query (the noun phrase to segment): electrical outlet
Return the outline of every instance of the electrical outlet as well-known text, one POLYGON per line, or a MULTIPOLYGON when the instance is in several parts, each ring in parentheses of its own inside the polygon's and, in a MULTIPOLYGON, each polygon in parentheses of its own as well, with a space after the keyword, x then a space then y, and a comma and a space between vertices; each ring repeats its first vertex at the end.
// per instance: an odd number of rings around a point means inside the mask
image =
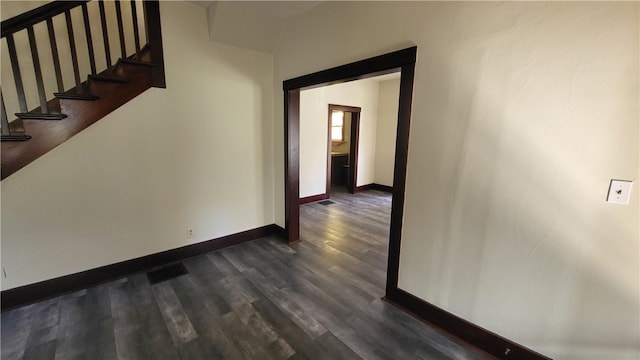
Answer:
POLYGON ((187 238, 193 238, 194 236, 194 230, 192 228, 188 228, 187 231, 187 238))
POLYGON ((632 185, 632 181, 625 180, 621 180, 611 179, 610 186, 607 199, 607 202, 621 204, 625 204, 625 205, 629 203, 630 194, 632 185))
POLYGON ((2 267, 2 271, 4 279, 5 278, 7 278, 7 276, 6 271, 4 267, 2 267))

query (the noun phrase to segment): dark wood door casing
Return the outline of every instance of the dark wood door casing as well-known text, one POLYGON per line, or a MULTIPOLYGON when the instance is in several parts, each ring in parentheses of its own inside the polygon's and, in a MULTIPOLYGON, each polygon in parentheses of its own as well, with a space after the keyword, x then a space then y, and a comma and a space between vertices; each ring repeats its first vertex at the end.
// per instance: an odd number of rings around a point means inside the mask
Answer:
POLYGON ((285 230, 288 242, 293 243, 299 241, 299 121, 300 93, 299 89, 285 90, 285 119, 288 119, 285 125, 285 211, 285 230))
POLYGON ((386 298, 396 298, 398 293, 398 277, 404 203, 409 134, 413 89, 414 72, 417 54, 417 46, 409 48, 287 80, 283 82, 285 115, 285 152, 284 156, 285 166, 285 224, 288 243, 299 241, 299 98, 300 89, 307 89, 349 81, 373 77, 400 71, 401 75, 396 142, 392 207, 391 214, 386 293, 386 298))
POLYGON ((331 120, 333 110, 348 112, 352 114, 350 125, 350 142, 348 175, 347 176, 347 188, 349 192, 353 194, 356 188, 357 174, 357 161, 358 149, 360 118, 361 108, 359 107, 333 104, 328 104, 328 132, 327 165, 327 176, 326 191, 327 197, 329 197, 331 185, 332 159, 331 120))
POLYGON ((357 187, 358 161, 359 147, 359 140, 360 118, 361 112, 360 111, 356 112, 352 112, 352 117, 351 121, 350 134, 351 138, 350 147, 349 160, 350 162, 348 170, 347 183, 348 192, 352 194, 356 193, 357 187))

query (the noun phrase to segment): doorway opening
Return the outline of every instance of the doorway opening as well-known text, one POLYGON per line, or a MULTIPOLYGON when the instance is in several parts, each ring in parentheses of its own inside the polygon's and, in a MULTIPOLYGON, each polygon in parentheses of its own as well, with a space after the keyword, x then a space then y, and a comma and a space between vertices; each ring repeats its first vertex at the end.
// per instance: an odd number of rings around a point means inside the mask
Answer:
POLYGON ((326 192, 330 198, 331 187, 342 186, 346 186, 347 191, 351 194, 355 194, 357 183, 357 176, 359 137, 360 118, 361 108, 359 107, 329 104, 328 118, 329 130, 328 138, 327 181, 326 192))
POLYGON ((401 75, 398 109, 398 120, 396 137, 390 229, 386 287, 385 298, 394 299, 398 294, 398 276, 404 202, 409 135, 414 75, 417 47, 405 49, 284 81, 285 139, 285 230, 289 243, 300 241, 299 185, 300 115, 300 91, 317 87, 387 74, 400 71, 401 75))

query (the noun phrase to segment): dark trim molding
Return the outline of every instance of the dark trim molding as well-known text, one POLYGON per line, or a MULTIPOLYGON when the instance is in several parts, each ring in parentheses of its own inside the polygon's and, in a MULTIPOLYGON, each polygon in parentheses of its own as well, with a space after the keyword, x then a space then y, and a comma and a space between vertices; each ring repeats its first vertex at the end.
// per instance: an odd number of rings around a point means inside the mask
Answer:
POLYGON ((269 226, 271 226, 272 234, 273 235, 286 239, 287 237, 287 231, 283 228, 280 226, 276 224, 273 224, 269 226))
POLYGON ((355 188, 355 192, 358 192, 368 190, 376 190, 389 193, 393 193, 393 187, 385 185, 383 185, 375 183, 370 183, 372 184, 361 185, 363 186, 358 186, 355 188))
MULTIPOLYGON (((328 118, 327 137, 326 172, 326 176, 325 193, 328 197, 330 196, 332 177, 332 111, 331 106, 329 103, 328 118)), ((344 134, 344 125, 343 127, 343 136, 344 134)), ((303 204, 302 202, 299 204, 303 204)))
POLYGON ((285 216, 285 227, 287 231, 287 240, 291 243, 299 240, 299 89, 306 89, 353 80, 367 78, 400 71, 401 75, 397 132, 396 141, 396 157, 394 171, 394 191, 390 231, 390 249, 389 256, 398 258, 390 261, 387 274, 387 285, 397 286, 401 230, 404 202, 404 195, 408 147, 409 127, 411 112, 414 70, 417 54, 417 46, 409 48, 306 75, 283 81, 284 99, 284 126, 285 216))
POLYGON ((283 90, 293 90, 306 89, 345 82, 355 80, 368 78, 387 74, 400 71, 403 65, 407 64, 416 63, 417 46, 413 46, 408 48, 355 62, 329 69, 283 81, 283 90))
POLYGON ((322 194, 314 195, 302 198, 299 199, 299 203, 300 205, 313 202, 322 200, 329 199, 329 194, 327 193, 322 194))
POLYGON ((349 106, 343 105, 329 104, 328 113, 329 125, 327 163, 327 194, 331 193, 330 192, 332 171, 331 156, 332 143, 331 138, 331 127, 332 111, 337 110, 351 113, 351 118, 349 132, 350 137, 349 150, 349 165, 347 177, 347 190, 352 194, 356 192, 357 172, 358 165, 357 160, 359 148, 359 137, 360 119, 361 107, 349 106))
POLYGON ((287 234, 286 238, 289 243, 299 242, 299 123, 300 93, 299 89, 285 90, 284 102, 285 132, 284 137, 285 141, 284 145, 285 189, 285 227, 287 234))
POLYGON ((405 195, 406 178, 408 155, 409 135, 412 104, 414 78, 416 55, 417 48, 413 47, 413 61, 401 65, 401 76, 399 93, 398 116, 396 139, 392 205, 390 223, 389 248, 387 271, 386 292, 387 294, 397 288, 398 283, 400 254, 405 195))
POLYGON ((291 79, 283 81, 284 99, 284 122, 285 219, 285 226, 289 243, 299 241, 299 160, 300 90, 359 79, 363 79, 400 71, 400 84, 396 140, 392 205, 391 210, 388 265, 387 269, 386 294, 397 290, 404 204, 408 149, 415 65, 417 57, 417 46, 404 49, 291 79))
POLYGON ((352 117, 351 116, 350 137, 350 144, 349 163, 347 181, 347 190, 352 194, 356 193, 358 170, 359 139, 360 119, 361 113, 361 109, 357 107, 358 111, 351 111, 352 117))
POLYGON ((267 236, 274 235, 281 236, 285 230, 274 224, 265 226, 178 248, 157 253, 64 276, 7 290, 1 292, 1 307, 2 311, 83 289, 92 286, 136 273, 146 271, 152 268, 241 243, 267 236))
POLYGON ((394 187, 385 185, 374 183, 373 183, 371 187, 372 189, 380 191, 389 193, 393 193, 393 188, 394 187))
POLYGON ((447 332, 467 342, 500 359, 537 360, 550 360, 551 358, 545 356, 472 323, 448 312, 421 299, 401 289, 396 289, 383 298, 388 302, 404 310, 418 318, 447 332))
POLYGON ((360 186, 356 186, 354 190, 354 193, 357 192, 365 191, 371 189, 373 189, 373 184, 367 184, 360 186))

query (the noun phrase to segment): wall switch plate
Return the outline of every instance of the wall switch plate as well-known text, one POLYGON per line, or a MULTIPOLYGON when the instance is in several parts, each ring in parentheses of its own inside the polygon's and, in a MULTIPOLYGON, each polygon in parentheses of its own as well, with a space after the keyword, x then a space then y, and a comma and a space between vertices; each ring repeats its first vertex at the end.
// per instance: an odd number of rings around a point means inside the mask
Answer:
POLYGON ((629 202, 632 185, 632 181, 624 180, 620 180, 612 179, 610 183, 609 191, 608 193, 607 202, 621 204, 628 204, 629 202))

